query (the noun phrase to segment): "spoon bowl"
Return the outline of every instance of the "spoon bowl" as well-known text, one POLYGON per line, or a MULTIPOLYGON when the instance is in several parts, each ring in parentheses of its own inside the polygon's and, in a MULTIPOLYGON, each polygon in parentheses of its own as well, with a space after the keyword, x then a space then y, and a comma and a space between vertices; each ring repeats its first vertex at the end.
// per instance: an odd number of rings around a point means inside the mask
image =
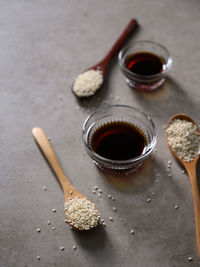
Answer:
MULTIPOLYGON (((91 204, 91 207, 95 205, 89 200, 85 198, 85 196, 80 193, 69 181, 64 173, 63 169, 62 168, 48 139, 46 135, 42 129, 38 127, 34 127, 36 128, 33 128, 32 133, 36 141, 43 153, 57 177, 62 187, 65 199, 65 204, 69 202, 70 200, 77 199, 87 200, 87 203, 91 204)), ((66 219, 70 225, 74 228, 78 230, 86 230, 83 228, 74 226, 73 222, 70 220, 66 210, 66 216, 65 214, 66 219)))
MULTIPOLYGON (((166 131, 166 137, 169 148, 172 153, 175 157, 185 168, 189 176, 192 188, 194 207, 194 212, 196 231, 196 236, 198 251, 199 257, 200 255, 200 198, 198 185, 196 169, 197 169, 197 164, 199 159, 199 155, 197 155, 194 159, 189 162, 187 162, 183 159, 179 157, 169 144, 168 141, 168 135, 166 131)), ((193 119, 188 116, 188 115, 180 113, 173 116, 169 121, 167 125, 167 126, 166 130, 172 122, 176 119, 184 120, 187 121, 191 122, 195 125, 196 125, 199 132, 200 133, 198 126, 193 119)))
POLYGON ((137 26, 137 22, 135 19, 131 19, 130 21, 120 36, 112 47, 103 59, 99 62, 82 73, 83 74, 87 72, 88 71, 93 70, 99 72, 99 74, 101 78, 98 82, 97 87, 93 90, 89 90, 91 89, 87 87, 89 86, 90 87, 90 83, 92 87, 92 82, 90 78, 85 80, 88 84, 89 83, 85 88, 80 88, 80 93, 77 93, 77 90, 74 89, 75 84, 80 75, 79 75, 75 81, 72 86, 72 91, 75 95, 76 96, 81 98, 84 97, 89 97, 95 94, 100 88, 103 84, 106 74, 108 65, 114 56, 119 50, 127 38, 136 27, 137 26))

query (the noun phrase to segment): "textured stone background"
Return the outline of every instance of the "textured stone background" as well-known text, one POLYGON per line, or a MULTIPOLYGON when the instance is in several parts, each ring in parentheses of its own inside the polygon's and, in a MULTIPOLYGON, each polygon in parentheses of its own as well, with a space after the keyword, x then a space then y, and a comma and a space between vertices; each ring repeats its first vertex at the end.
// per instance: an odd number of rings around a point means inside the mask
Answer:
POLYGON ((163 126, 173 114, 181 112, 188 113, 200 124, 200 93, 199 89, 200 73, 200 55, 199 51, 200 37, 200 2, 196 0, 154 0, 150 1, 138 0, 103 0, 99 1, 85 0, 43 0, 39 1, 23 0, 0 0, 0 147, 1 151, 0 170, 0 266, 48 266, 91 267, 95 266, 177 267, 199 266, 195 237, 192 194, 189 180, 186 174, 181 173, 182 169, 172 157, 166 145, 163 126), (106 101, 113 104, 126 104, 135 106, 151 115, 156 125, 158 137, 157 150, 138 172, 131 176, 123 178, 108 176, 99 171, 85 152, 81 137, 83 121, 90 113, 106 101), (115 58, 111 66, 104 87, 95 97, 87 101, 78 101, 71 92, 71 85, 78 74, 101 59, 109 49, 128 22, 133 17, 137 18, 141 27, 130 41, 146 39, 159 42, 167 47, 173 56, 174 65, 166 82, 159 90, 148 94, 133 91, 126 85, 115 58), (41 126, 49 137, 67 175, 74 186, 96 204, 107 224, 106 228, 100 227, 93 231, 85 233, 73 232, 64 221, 63 202, 63 194, 58 182, 41 154, 32 137, 31 131, 34 126, 41 126), (95 185, 103 190, 102 199, 92 194, 92 190, 95 185), (172 160, 172 177, 167 176, 167 161, 172 160), (116 199, 115 204, 106 197, 111 193, 116 199), (107 221, 109 216, 113 216, 114 222, 107 221), (193 256, 193 262, 188 262, 188 256, 193 256), (131 229, 135 229, 135 235, 130 234, 131 229), (153 200, 149 203, 145 200, 149 197, 153 200), (112 209, 113 205, 118 209, 115 213, 112 209), (72 250, 73 245, 78 246, 76 251, 72 250), (39 262, 36 258, 37 254, 42 258, 39 262), (36 228, 41 228, 41 233, 36 232, 36 228), (65 247, 65 251, 60 251, 61 246, 65 247), (47 186, 47 191, 43 191, 43 186, 47 186), (56 208, 56 213, 52 213, 52 208, 56 208), (46 225, 49 219, 52 226, 46 225), (173 209, 177 203, 179 209, 173 209), (56 231, 50 230, 55 225, 56 231), (151 196, 152 191, 157 194, 151 196))

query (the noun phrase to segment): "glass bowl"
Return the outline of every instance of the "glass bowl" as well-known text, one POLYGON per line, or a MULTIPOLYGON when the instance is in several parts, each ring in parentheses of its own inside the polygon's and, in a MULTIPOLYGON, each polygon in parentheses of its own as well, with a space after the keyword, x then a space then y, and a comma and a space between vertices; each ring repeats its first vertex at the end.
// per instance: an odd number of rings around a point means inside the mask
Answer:
MULTIPOLYGON (((140 111, 134 107, 123 105, 109 105, 102 108, 98 109, 91 115, 86 119, 83 125, 83 141, 85 145, 87 152, 92 159, 95 165, 102 170, 108 173, 115 174, 128 174, 137 170, 147 158, 148 158, 156 144, 156 131, 155 126, 150 116, 140 111), (93 138, 98 129, 100 129, 106 125, 113 124, 116 123, 127 124, 133 126, 141 133, 145 140, 142 152, 137 156, 131 158, 119 160, 114 159, 105 157, 96 152, 93 145, 93 138)), ((115 148, 111 147, 111 152, 115 148)), ((133 146, 133 151, 135 149, 133 146)))
POLYGON ((164 83, 166 74, 168 73, 171 68, 172 64, 172 58, 169 52, 165 47, 160 44, 156 43, 152 41, 139 41, 131 44, 123 48, 119 53, 118 59, 120 67, 122 72, 125 77, 127 84, 132 88, 139 90, 153 90, 159 87, 164 83), (134 72, 134 70, 132 71, 128 68, 126 63, 128 58, 139 53, 145 53, 157 56, 160 60, 162 65, 161 71, 154 74, 151 74, 147 75, 145 74, 139 74, 134 72))

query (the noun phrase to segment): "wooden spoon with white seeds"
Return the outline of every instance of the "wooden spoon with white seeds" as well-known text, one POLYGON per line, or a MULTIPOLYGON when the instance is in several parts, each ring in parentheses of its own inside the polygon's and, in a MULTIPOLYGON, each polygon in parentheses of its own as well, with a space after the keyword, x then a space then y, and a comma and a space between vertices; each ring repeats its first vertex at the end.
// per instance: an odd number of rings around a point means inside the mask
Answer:
POLYGON ((72 86, 72 92, 78 97, 82 98, 86 98, 94 95, 100 88, 103 84, 106 74, 108 66, 110 62, 122 46, 125 41, 136 27, 138 26, 137 20, 132 18, 126 27, 112 47, 106 55, 102 60, 79 75, 75 81, 72 86), (88 71, 93 71, 89 73, 88 72, 88 71))
MULTIPOLYGON (((33 128, 32 133, 36 141, 50 165, 57 177, 62 187, 64 194, 65 199, 65 203, 66 203, 74 199, 86 199, 82 194, 78 192, 78 191, 69 181, 64 173, 64 172, 62 168, 48 139, 45 133, 41 128, 37 127, 33 128)), ((78 230, 88 230, 90 229, 85 229, 81 227, 78 227, 75 225, 73 223, 68 217, 67 211, 66 213, 66 219, 70 225, 78 230)), ((93 203, 87 199, 88 202, 90 204, 94 207, 95 207, 93 203)))
MULTIPOLYGON (((195 224, 196 228, 196 236, 198 251, 200 257, 200 198, 198 185, 196 169, 197 169, 197 164, 199 159, 199 155, 197 155, 194 159, 189 162, 187 162, 183 159, 178 156, 169 144, 168 141, 168 135, 166 131, 166 136, 168 145, 170 150, 175 157, 185 168, 190 178, 190 180, 192 188, 194 207, 195 224)), ((176 114, 169 120, 166 130, 172 122, 173 121, 177 119, 184 120, 192 123, 197 126, 198 131, 200 132, 198 126, 188 115, 184 114, 176 114)))

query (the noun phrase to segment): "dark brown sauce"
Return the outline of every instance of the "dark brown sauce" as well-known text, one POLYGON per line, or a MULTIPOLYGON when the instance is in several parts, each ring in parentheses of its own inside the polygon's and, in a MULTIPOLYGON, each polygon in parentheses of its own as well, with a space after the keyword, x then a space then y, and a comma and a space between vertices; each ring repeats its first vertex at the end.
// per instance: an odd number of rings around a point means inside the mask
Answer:
POLYGON ((147 52, 139 52, 128 56, 125 61, 125 64, 128 69, 132 72, 141 75, 152 75, 157 74, 163 71, 164 59, 155 54, 147 52))
POLYGON ((105 158, 113 160, 126 160, 140 156, 143 152, 146 142, 144 135, 141 130, 139 130, 136 126, 129 123, 119 121, 121 122, 110 122, 98 128, 93 135, 91 139, 91 144, 92 148, 96 153, 105 158))

